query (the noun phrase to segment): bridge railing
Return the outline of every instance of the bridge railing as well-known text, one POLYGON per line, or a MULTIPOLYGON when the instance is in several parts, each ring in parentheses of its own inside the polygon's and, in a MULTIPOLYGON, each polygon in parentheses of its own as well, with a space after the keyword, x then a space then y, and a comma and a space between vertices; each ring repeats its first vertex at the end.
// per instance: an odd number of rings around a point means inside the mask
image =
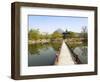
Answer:
POLYGON ((81 60, 78 58, 78 55, 76 55, 66 41, 66 44, 73 55, 72 56, 74 57, 74 61, 78 64, 82 64, 81 60))

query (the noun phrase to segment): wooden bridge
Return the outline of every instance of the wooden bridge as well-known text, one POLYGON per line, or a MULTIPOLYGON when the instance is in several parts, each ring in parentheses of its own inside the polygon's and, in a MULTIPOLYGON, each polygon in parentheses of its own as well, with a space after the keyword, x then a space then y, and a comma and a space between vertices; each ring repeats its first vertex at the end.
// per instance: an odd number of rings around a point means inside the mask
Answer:
POLYGON ((56 57, 58 57, 56 61, 55 60, 55 65, 71 65, 75 64, 80 63, 79 58, 77 63, 77 59, 76 61, 77 57, 76 58, 75 54, 73 54, 68 46, 68 44, 67 46, 63 40, 63 42, 60 50, 60 54, 56 57))

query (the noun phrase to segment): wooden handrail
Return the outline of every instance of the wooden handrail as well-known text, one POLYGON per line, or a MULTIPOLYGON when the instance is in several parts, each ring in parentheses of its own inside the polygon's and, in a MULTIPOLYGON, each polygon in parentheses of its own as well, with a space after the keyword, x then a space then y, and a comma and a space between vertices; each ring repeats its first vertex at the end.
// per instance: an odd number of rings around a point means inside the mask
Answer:
POLYGON ((76 55, 66 41, 66 44, 73 55, 74 59, 75 60, 77 64, 82 64, 81 60, 78 58, 78 55, 76 55))

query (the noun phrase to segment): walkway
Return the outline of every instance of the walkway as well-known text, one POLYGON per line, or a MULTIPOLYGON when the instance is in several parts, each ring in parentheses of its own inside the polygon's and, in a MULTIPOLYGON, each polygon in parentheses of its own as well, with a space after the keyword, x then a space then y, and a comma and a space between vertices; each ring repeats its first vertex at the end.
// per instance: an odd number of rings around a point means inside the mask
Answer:
POLYGON ((66 45, 64 41, 63 42, 61 48, 60 53, 58 57, 58 61, 55 62, 55 65, 70 65, 75 64, 74 60, 73 59, 72 54, 69 49, 67 45, 66 45))

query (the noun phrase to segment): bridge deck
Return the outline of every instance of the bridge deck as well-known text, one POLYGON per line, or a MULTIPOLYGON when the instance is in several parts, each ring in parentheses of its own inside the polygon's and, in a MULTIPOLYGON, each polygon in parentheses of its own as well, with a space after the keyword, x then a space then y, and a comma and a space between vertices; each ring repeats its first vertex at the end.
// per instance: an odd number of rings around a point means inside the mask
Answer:
POLYGON ((72 55, 73 55, 70 51, 68 47, 65 43, 64 40, 61 47, 60 53, 58 57, 58 59, 55 63, 55 65, 70 65, 75 64, 75 61, 73 59, 72 55))

